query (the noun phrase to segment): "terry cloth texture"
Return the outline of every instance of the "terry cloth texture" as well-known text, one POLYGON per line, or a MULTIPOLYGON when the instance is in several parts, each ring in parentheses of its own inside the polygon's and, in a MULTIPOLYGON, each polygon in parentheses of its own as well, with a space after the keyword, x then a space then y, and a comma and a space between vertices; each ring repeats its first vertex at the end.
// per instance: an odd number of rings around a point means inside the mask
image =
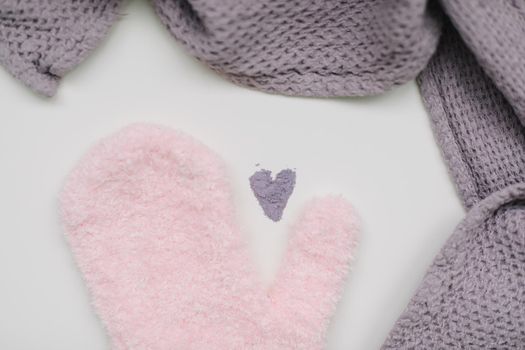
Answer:
POLYGON ((350 205, 340 197, 326 197, 313 200, 308 204, 293 229, 283 263, 274 283, 267 289, 261 284, 250 261, 243 237, 236 223, 230 188, 222 161, 210 150, 190 137, 172 130, 150 125, 134 125, 101 142, 80 163, 69 176, 61 197, 61 203, 68 240, 91 293, 94 305, 108 331, 114 349, 206 349, 213 350, 236 349, 322 349, 328 324, 342 290, 356 242, 358 222, 350 205))
MULTIPOLYGON (((171 1, 153 0, 156 11, 171 32, 200 60, 235 82, 267 91, 295 95, 336 96, 376 94, 416 76, 438 140, 467 211, 467 216, 436 259, 411 302, 386 341, 384 347, 400 349, 473 348, 519 349, 525 347, 525 226, 522 187, 525 182, 525 0, 199 0, 171 1)), ((4 50, 18 36, 10 34, 10 27, 21 28, 23 35, 32 34, 30 27, 19 24, 30 22, 32 17, 20 16, 13 19, 0 5, 1 55, 3 63, 20 62, 16 51, 4 50)), ((2 0, 14 12, 27 2, 2 0)), ((18 75, 27 83, 34 78, 36 69, 27 69, 28 74, 18 75)), ((45 6, 56 4, 58 0, 47 0, 45 6)), ((23 61, 29 67, 40 61, 23 61)))
POLYGON ((121 0, 46 0, 0 0, 0 61, 14 76, 39 93, 50 96, 55 94, 60 78, 79 63, 96 47, 118 15, 121 0))
MULTIPOLYGON (((433 16, 427 13, 424 1, 356 0, 351 1, 331 0, 152 0, 153 4, 160 18, 170 31, 196 57, 234 82, 267 91, 295 95, 325 96, 379 93, 392 86, 414 78, 423 68, 437 45, 440 25, 433 16)), ((4 65, 16 76, 32 88, 48 95, 54 94, 60 77, 83 57, 106 31, 110 22, 117 19, 118 4, 124 0, 0 0, 0 56, 4 65)))
POLYGON ((467 50, 456 32, 448 25, 437 53, 419 78, 424 101, 432 116, 436 134, 449 164, 468 213, 436 258, 409 306, 397 322, 384 345, 384 349, 525 349, 525 130, 516 112, 485 74, 473 55, 467 50))

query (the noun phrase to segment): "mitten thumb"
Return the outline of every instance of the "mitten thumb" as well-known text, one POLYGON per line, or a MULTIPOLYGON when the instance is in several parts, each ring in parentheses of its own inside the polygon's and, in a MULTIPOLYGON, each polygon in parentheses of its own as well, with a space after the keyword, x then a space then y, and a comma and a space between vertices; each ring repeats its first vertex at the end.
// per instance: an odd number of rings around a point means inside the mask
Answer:
POLYGON ((273 286, 268 294, 272 302, 274 314, 278 319, 283 328, 295 332, 289 337, 300 349, 314 349, 322 347, 322 342, 331 316, 342 291, 345 278, 356 246, 359 227, 358 220, 351 205, 341 197, 332 196, 316 199, 309 203, 293 230, 283 265, 273 286))

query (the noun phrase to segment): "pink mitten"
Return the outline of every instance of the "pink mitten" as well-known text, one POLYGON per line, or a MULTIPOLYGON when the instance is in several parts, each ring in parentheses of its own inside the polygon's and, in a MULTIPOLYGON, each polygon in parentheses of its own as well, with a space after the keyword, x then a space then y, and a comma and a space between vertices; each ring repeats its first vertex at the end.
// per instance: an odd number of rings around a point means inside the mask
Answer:
POLYGON ((313 200, 307 207, 293 230, 283 264, 273 285, 267 290, 258 279, 236 222, 231 193, 222 162, 211 150, 182 133, 156 126, 134 125, 101 142, 85 157, 68 178, 61 199, 67 237, 91 293, 94 305, 106 327, 115 349, 201 349, 205 350, 256 349, 322 349, 329 320, 341 293, 356 242, 357 220, 350 205, 338 196, 313 200))

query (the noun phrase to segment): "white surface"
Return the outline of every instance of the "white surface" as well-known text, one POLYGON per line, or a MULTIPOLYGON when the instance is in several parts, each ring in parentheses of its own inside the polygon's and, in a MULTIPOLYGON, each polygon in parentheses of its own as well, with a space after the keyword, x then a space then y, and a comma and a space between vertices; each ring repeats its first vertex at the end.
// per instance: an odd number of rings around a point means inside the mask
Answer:
POLYGON ((362 240, 354 266, 328 335, 328 349, 378 349, 420 282, 426 269, 463 214, 435 142, 415 84, 410 83, 380 97, 356 99, 311 99, 274 96, 233 85, 194 60, 169 36, 146 1, 132 1, 126 8, 127 15, 119 22, 101 47, 63 81, 58 96, 50 100, 37 97, 0 68, 0 349, 16 350, 109 349, 108 340, 89 303, 88 295, 63 237, 57 213, 57 196, 64 178, 84 152, 99 139, 132 122, 143 121, 159 123, 186 131, 216 150, 225 160, 230 170, 239 217, 250 243, 255 262, 270 283, 285 247, 287 229, 309 197, 327 193, 341 193, 353 202, 363 220, 362 240), (247 178, 256 170, 255 163, 274 171, 288 167, 297 169, 298 182, 281 222, 276 224, 265 218, 250 190, 247 178))

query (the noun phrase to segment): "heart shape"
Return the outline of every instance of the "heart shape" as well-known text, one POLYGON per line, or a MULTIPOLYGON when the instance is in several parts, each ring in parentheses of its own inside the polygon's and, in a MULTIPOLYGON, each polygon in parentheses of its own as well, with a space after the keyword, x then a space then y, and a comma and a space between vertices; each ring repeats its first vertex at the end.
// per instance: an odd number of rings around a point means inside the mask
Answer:
POLYGON ((294 189, 296 181, 296 173, 290 169, 285 169, 279 172, 276 177, 272 180, 272 172, 266 169, 262 169, 254 173, 249 179, 251 188, 254 194, 267 217, 276 222, 281 220, 283 212, 294 189))

